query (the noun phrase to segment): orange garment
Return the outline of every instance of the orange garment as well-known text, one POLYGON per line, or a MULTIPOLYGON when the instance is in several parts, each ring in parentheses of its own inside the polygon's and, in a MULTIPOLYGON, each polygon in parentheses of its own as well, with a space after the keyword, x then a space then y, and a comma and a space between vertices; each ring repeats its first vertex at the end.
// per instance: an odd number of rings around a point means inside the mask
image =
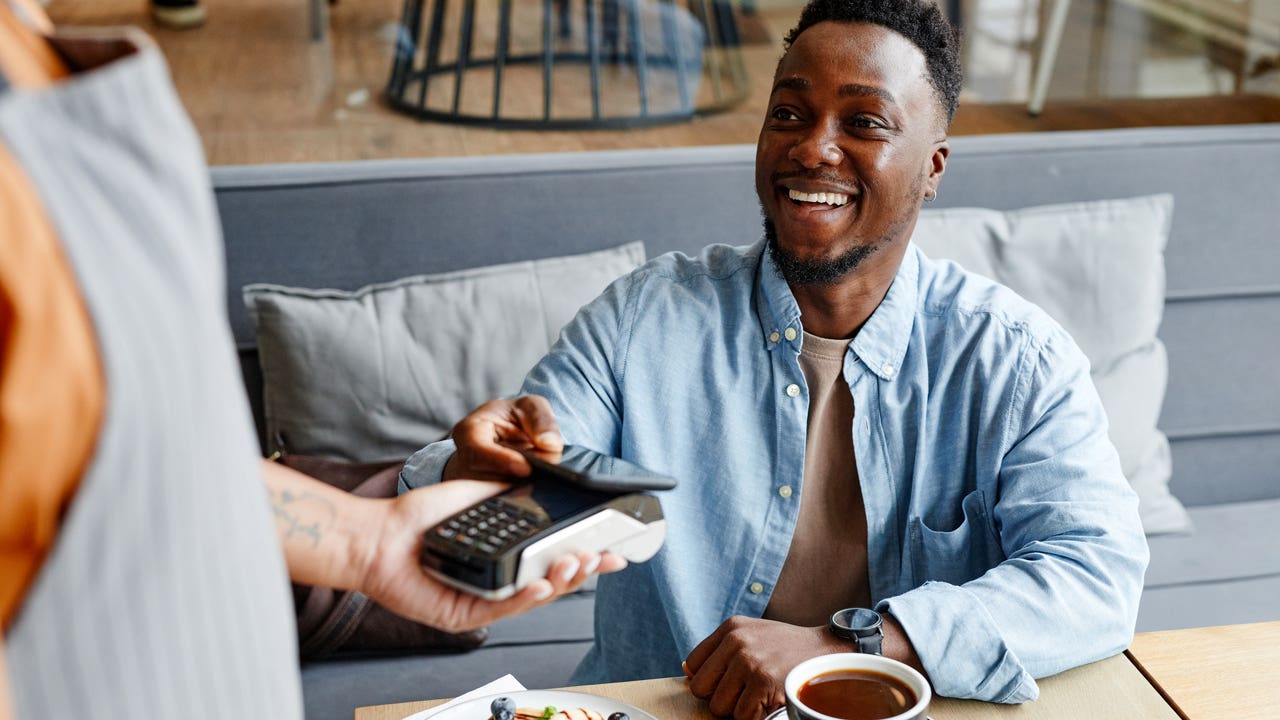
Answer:
POLYGON ((69 69, 48 42, 37 31, 47 33, 53 31, 48 19, 38 7, 25 0, 0 0, 0 66, 9 82, 16 87, 37 88, 47 85, 70 74, 69 69), (16 9, 11 9, 5 2, 13 3, 16 9))
MULTIPOLYGON (((105 388, 94 330, 70 265, 36 191, 6 147, 0 142, 0 421, 0 630, 7 628, 55 539, 62 517, 76 491, 80 477, 94 450, 105 404, 105 388)), ((68 69, 44 39, 18 17, 5 0, 0 0, 0 67, 16 93, 45 86, 68 74, 68 69)), ((47 21, 34 7, 24 6, 28 20, 47 21)))

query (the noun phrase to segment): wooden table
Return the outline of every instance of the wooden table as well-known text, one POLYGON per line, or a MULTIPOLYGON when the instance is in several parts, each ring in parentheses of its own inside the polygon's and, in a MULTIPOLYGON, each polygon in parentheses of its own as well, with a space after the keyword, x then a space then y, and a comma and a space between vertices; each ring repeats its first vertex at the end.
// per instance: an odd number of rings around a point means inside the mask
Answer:
MULTIPOLYGON (((1037 702, 1014 706, 940 698, 935 698, 928 711, 933 720, 1131 720, 1178 720, 1178 716, 1124 654, 1113 657, 1039 681, 1041 696, 1037 702)), ((690 694, 683 678, 663 679, 579 687, 573 689, 616 699, 644 709, 661 720, 714 720, 705 703, 690 694)), ((443 702, 438 700, 358 708, 354 720, 400 720, 410 714, 443 702)))
POLYGON ((1280 621, 1273 622, 1157 632, 1139 634, 1127 653, 1132 661, 1183 718, 1193 720, 1263 718, 1280 718, 1280 621))

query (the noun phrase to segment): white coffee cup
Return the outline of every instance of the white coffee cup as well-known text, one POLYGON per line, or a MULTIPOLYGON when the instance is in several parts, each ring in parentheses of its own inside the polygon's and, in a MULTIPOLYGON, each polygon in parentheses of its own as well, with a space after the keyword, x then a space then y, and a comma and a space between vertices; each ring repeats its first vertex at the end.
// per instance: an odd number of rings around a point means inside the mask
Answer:
POLYGON ((840 653, 817 656, 796 665, 788 674, 784 683, 787 715, 790 720, 842 720, 830 715, 823 714, 804 705, 798 698, 801 687, 811 679, 829 672, 849 670, 877 672, 899 680, 915 694, 917 702, 904 712, 879 720, 925 720, 932 693, 930 685, 921 674, 904 663, 878 655, 855 653, 840 653))

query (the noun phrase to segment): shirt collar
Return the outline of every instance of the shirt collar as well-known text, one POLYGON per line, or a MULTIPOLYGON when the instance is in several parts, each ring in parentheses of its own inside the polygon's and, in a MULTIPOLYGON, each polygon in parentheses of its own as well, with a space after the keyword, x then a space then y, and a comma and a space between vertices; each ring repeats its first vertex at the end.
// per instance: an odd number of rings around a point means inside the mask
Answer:
MULTIPOLYGON (((854 352, 874 374, 886 381, 897 377, 911 334, 917 305, 920 262, 916 245, 910 244, 885 297, 855 337, 851 346, 854 352)), ((759 255, 756 299, 756 308, 766 349, 772 351, 783 344, 799 354, 803 336, 799 309, 789 286, 777 270, 765 242, 761 240, 752 250, 759 255)))
POLYGON ((920 262, 918 250, 914 244, 909 244, 895 276, 885 297, 856 335, 851 347, 868 369, 887 382, 897 377, 910 339, 918 303, 920 262))
POLYGON ((802 341, 802 329, 800 323, 800 311, 789 286, 778 271, 767 248, 767 241, 761 240, 753 249, 759 256, 755 303, 766 349, 771 351, 781 346, 786 346, 796 353, 800 352, 802 341))

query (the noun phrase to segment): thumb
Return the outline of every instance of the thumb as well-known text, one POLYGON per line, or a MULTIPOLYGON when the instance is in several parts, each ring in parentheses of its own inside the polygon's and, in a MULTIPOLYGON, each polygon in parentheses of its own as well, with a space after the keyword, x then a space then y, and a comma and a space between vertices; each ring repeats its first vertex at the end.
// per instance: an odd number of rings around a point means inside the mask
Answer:
POLYGON ((513 410, 516 420, 526 435, 533 443, 538 450, 558 453, 563 450, 564 442, 550 404, 544 397, 533 395, 519 397, 514 403, 513 410))

